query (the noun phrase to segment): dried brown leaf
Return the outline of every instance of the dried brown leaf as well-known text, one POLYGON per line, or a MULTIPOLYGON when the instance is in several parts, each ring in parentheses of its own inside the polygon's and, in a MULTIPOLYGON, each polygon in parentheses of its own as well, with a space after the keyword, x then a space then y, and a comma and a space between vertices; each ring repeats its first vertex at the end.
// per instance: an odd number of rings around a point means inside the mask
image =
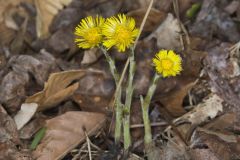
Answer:
POLYGON ((54 17, 59 11, 59 10, 63 9, 63 7, 68 5, 73 0, 36 0, 34 1, 37 9, 37 33, 38 37, 42 37, 43 38, 47 36, 48 36, 49 32, 49 27, 54 17))
POLYGON ((210 159, 217 160, 224 160, 235 159, 239 159, 240 155, 240 147, 239 138, 235 135, 231 133, 227 133, 214 131, 208 130, 202 128, 198 128, 193 135, 191 139, 192 147, 191 152, 194 152, 192 153, 192 157, 193 159, 202 160, 210 159), (199 154, 195 152, 197 151, 201 151, 199 154), (204 148, 201 146, 205 146, 204 148))
POLYGON ((194 86, 195 83, 193 82, 189 82, 191 83, 183 84, 185 83, 180 84, 179 88, 176 88, 173 93, 169 92, 168 96, 159 97, 161 102, 173 116, 178 116, 182 115, 186 112, 183 108, 183 101, 185 97, 188 93, 190 89, 194 86))
POLYGON ((213 95, 202 103, 198 104, 193 110, 178 118, 174 120, 174 123, 178 124, 184 122, 189 122, 193 125, 198 125, 204 122, 210 118, 212 119, 216 117, 218 113, 218 112, 222 112, 223 108, 222 102, 224 101, 221 98, 214 94, 215 95, 213 95))
POLYGON ((204 128, 214 130, 223 130, 230 127, 234 127, 233 126, 236 121, 236 113, 227 113, 215 119, 209 123, 204 126, 204 128))
POLYGON ((75 83, 71 85, 72 82, 79 79, 85 75, 85 71, 83 70, 74 70, 70 71, 65 71, 51 74, 48 80, 45 84, 43 91, 37 93, 32 96, 31 96, 26 99, 26 103, 36 103, 39 105, 38 110, 39 111, 47 109, 56 105, 69 97, 76 91, 79 86, 79 83, 75 83))
MULTIPOLYGON (((165 12, 160 11, 153 8, 150 10, 149 17, 148 16, 147 20, 143 29, 143 32, 151 32, 157 28, 162 22, 166 17, 167 16, 165 12)), ((136 21, 136 26, 140 27, 141 23, 146 12, 146 9, 142 8, 140 9, 139 9, 128 12, 128 16, 129 16, 133 17, 136 21)))
POLYGON ((157 44, 158 48, 172 49, 176 50, 180 49, 181 45, 180 40, 180 34, 181 30, 177 19, 173 17, 173 15, 169 13, 167 17, 161 25, 150 35, 146 39, 147 41, 153 39, 151 38, 156 38, 157 40, 157 44))
POLYGON ((42 141, 35 151, 34 152, 34 157, 38 160, 44 160, 48 159, 55 160, 60 159, 80 143, 84 141, 86 137, 84 132, 86 131, 87 135, 91 136, 92 135, 102 127, 106 119, 105 120, 105 115, 97 113, 83 112, 67 112, 67 113, 49 120, 46 123, 47 130, 45 135, 42 141))

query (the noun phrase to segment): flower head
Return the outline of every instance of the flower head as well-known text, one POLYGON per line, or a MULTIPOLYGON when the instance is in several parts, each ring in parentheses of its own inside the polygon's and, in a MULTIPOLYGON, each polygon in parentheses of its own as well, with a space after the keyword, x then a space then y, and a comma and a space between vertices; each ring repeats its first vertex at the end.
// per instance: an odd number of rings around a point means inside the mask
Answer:
POLYGON ((156 54, 154 59, 153 57, 153 63, 155 67, 155 69, 157 73, 162 74, 163 77, 175 76, 181 72, 182 70, 182 66, 181 64, 182 60, 180 56, 175 53, 171 50, 162 50, 157 53, 156 54))
POLYGON ((99 16, 98 16, 95 18, 91 17, 93 16, 89 16, 81 20, 80 24, 75 28, 75 30, 74 34, 79 37, 75 39, 75 41, 79 47, 80 48, 85 48, 83 49, 92 48, 99 45, 102 41, 102 33, 101 28, 104 23, 105 19, 103 17, 99 16))
POLYGON ((132 46, 135 40, 139 33, 139 31, 135 26, 135 21, 134 19, 123 14, 118 14, 117 17, 113 16, 113 17, 108 18, 103 26, 102 32, 105 37, 105 41, 104 39, 103 44, 107 49, 109 49, 113 46, 116 46, 119 52, 123 52, 128 48, 132 46))

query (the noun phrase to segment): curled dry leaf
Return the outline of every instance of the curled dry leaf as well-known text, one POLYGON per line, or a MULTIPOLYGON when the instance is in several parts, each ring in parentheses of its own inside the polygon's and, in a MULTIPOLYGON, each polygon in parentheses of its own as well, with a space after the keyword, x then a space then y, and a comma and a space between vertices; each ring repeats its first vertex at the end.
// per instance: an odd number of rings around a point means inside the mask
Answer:
POLYGON ((70 71, 65 71, 51 74, 48 80, 45 84, 43 91, 37 93, 32 96, 31 96, 26 99, 26 103, 36 103, 39 105, 38 110, 39 111, 47 109, 56 105, 71 96, 77 90, 79 86, 78 82, 71 84, 74 80, 78 80, 79 79, 85 75, 85 71, 83 70, 74 70, 70 71))
POLYGON ((181 45, 180 40, 180 34, 181 30, 177 19, 173 17, 173 15, 169 13, 167 17, 161 25, 150 35, 145 39, 148 41, 152 39, 152 38, 156 38, 157 40, 157 44, 158 48, 172 49, 176 50, 180 49, 181 45))
POLYGON ((204 122, 210 118, 212 119, 216 117, 218 113, 218 112, 222 112, 223 108, 222 101, 223 103, 223 100, 215 94, 213 95, 202 103, 198 104, 193 110, 178 118, 174 120, 174 123, 177 124, 184 122, 189 122, 193 125, 198 125, 204 122))
POLYGON ((17 126, 18 131, 19 130, 30 120, 37 110, 38 106, 36 103, 25 103, 21 105, 21 108, 19 112, 18 110, 18 113, 14 116, 14 120, 17 126))
POLYGON ((37 20, 36 18, 37 24, 37 33, 38 37, 44 37, 48 36, 49 32, 49 27, 54 17, 59 11, 59 10, 63 9, 63 7, 68 5, 72 0, 36 0, 34 1, 37 9, 37 20))
POLYGON ((105 115, 97 113, 83 112, 79 112, 75 111, 77 112, 68 112, 62 115, 49 120, 46 123, 47 130, 45 135, 41 142, 34 153, 34 157, 38 160, 45 160, 49 159, 54 160, 60 159, 80 143, 84 141, 86 137, 84 132, 85 132, 90 136, 92 135, 102 127, 105 121, 106 120, 105 115))

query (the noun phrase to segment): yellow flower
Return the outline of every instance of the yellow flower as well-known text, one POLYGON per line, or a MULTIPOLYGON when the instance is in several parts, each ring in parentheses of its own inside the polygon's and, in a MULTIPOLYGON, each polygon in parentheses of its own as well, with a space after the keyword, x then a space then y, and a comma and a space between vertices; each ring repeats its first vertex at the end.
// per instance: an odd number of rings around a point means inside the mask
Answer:
POLYGON ((180 56, 175 53, 171 50, 162 50, 157 53, 156 54, 154 59, 153 57, 153 63, 155 67, 155 69, 158 74, 162 74, 163 77, 175 76, 181 72, 182 70, 182 60, 180 56))
POLYGON ((91 17, 93 16, 89 16, 81 20, 80 24, 75 28, 75 30, 74 34, 80 38, 76 38, 75 41, 79 47, 80 48, 85 48, 83 49, 92 48, 99 45, 102 41, 102 33, 101 28, 105 21, 104 17, 98 16, 95 18, 91 17))
POLYGON ((127 49, 125 48, 130 48, 134 43, 135 40, 139 33, 139 31, 135 26, 135 21, 134 19, 123 14, 118 14, 117 17, 113 16, 113 17, 108 18, 103 26, 102 32, 105 37, 105 41, 104 39, 103 44, 107 49, 109 49, 113 46, 116 46, 119 52, 123 52, 127 49))

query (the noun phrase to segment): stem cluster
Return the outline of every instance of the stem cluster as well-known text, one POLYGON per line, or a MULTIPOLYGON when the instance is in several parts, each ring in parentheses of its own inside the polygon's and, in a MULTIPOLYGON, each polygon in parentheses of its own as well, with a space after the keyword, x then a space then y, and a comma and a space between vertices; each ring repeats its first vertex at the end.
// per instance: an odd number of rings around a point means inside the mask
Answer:
MULTIPOLYGON (((122 135, 122 127, 123 129, 123 133, 124 147, 125 153, 129 153, 128 152, 131 146, 132 140, 131 142, 130 121, 130 113, 134 88, 133 81, 136 68, 136 64, 134 56, 134 50, 135 49, 131 48, 131 52, 129 54, 129 72, 127 86, 126 91, 125 104, 123 104, 121 100, 122 94, 122 89, 121 85, 120 88, 116 90, 115 97, 115 104, 114 102, 116 119, 115 126, 115 142, 117 145, 120 144, 120 140, 122 135)), ((144 99, 143 96, 140 96, 141 105, 143 113, 144 128, 145 134, 144 139, 145 149, 149 160, 152 160, 151 152, 151 148, 155 145, 152 141, 151 126, 148 113, 149 109, 149 106, 153 95, 156 89, 159 78, 160 80, 160 75, 156 74, 155 74, 148 90, 147 94, 144 99)), ((106 58, 107 61, 110 67, 111 74, 112 74, 115 81, 117 87, 120 80, 120 77, 115 65, 115 62, 107 52, 105 48, 101 47, 101 49, 106 58)))

